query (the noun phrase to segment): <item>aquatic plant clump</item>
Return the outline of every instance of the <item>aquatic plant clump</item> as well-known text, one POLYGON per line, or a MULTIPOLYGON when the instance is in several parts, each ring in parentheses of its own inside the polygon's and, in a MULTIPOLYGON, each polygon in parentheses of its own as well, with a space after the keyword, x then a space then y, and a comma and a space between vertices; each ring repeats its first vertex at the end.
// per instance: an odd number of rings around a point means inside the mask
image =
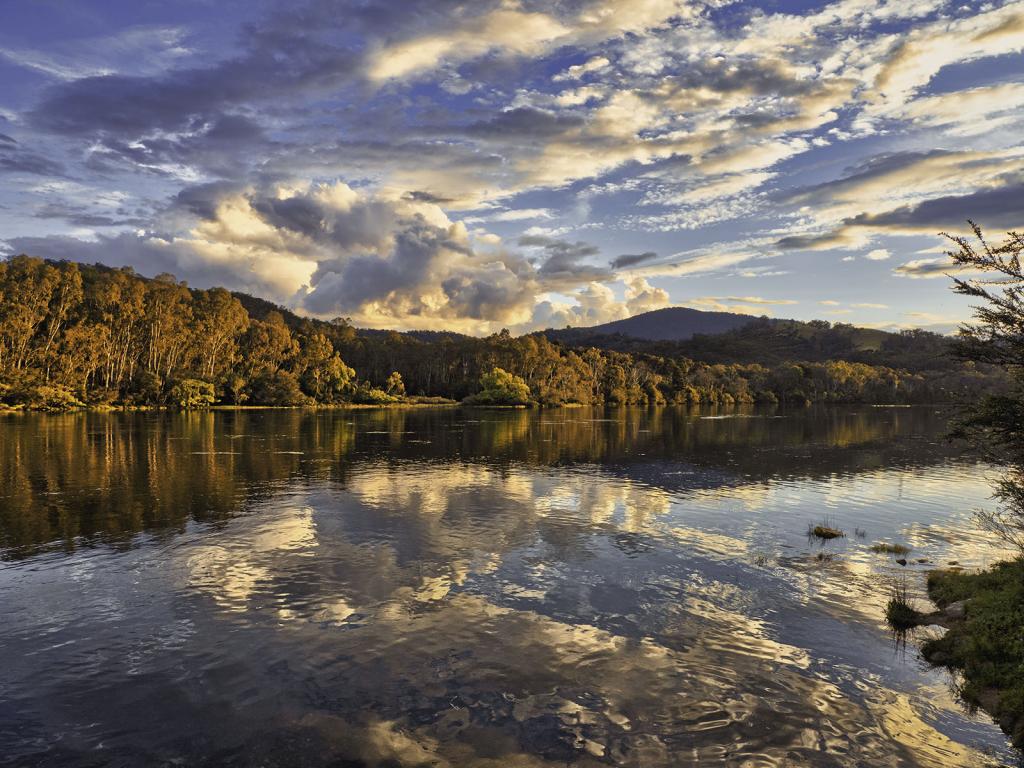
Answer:
POLYGON ((845 532, 837 527, 828 520, 818 524, 810 524, 808 528, 808 536, 822 540, 830 540, 845 537, 845 532))
POLYGON ((894 586, 892 595, 887 604, 885 614, 886 620, 893 629, 900 632, 904 632, 919 624, 923 615, 912 606, 905 581, 901 581, 894 586))
POLYGON ((895 543, 887 543, 882 542, 874 544, 870 547, 870 551, 877 553, 900 555, 903 556, 908 554, 911 552, 911 548, 901 544, 895 543))

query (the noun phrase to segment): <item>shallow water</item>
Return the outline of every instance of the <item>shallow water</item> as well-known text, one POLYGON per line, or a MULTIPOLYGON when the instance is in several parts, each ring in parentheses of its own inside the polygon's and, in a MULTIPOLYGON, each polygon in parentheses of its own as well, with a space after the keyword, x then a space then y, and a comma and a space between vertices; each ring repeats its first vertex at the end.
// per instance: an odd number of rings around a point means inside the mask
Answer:
POLYGON ((947 414, 934 408, 859 408, 714 413, 679 409, 500 411, 473 410, 291 411, 13 416, 0 424, 0 765, 378 765, 382 766, 707 765, 973 766, 1017 760, 987 716, 966 714, 953 693, 955 681, 918 661, 914 637, 904 646, 886 631, 881 612, 897 578, 921 595, 924 571, 936 564, 986 565, 1005 553, 973 524, 972 510, 989 504, 988 470, 943 440, 947 414), (823 545, 807 540, 807 525, 828 519, 848 536, 823 545), (908 567, 867 549, 879 540, 911 545, 908 567))

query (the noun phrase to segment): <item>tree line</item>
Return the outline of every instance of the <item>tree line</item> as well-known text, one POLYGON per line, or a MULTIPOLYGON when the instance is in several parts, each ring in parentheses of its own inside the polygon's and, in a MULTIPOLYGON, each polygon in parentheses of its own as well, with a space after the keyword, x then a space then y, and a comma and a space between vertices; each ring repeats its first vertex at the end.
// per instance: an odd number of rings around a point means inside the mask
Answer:
POLYGON ((596 348, 570 348, 539 333, 514 337, 506 331, 484 338, 442 333, 422 334, 359 331, 343 318, 329 322, 300 317, 256 298, 218 288, 196 290, 166 274, 148 280, 127 269, 18 256, 0 263, 0 404, 55 409, 92 405, 199 407, 215 404, 293 406, 311 404, 362 403, 379 404, 434 397, 491 404, 693 404, 849 402, 905 403, 946 401, 1002 386, 1002 379, 968 362, 959 368, 913 372, 893 367, 840 360, 809 362, 710 364, 681 356, 596 348))

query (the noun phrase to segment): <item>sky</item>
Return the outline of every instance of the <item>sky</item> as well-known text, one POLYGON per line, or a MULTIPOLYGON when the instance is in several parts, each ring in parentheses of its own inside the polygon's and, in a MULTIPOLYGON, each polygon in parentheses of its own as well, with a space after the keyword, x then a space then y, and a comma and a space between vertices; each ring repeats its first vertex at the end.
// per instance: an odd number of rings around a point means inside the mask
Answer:
POLYGON ((968 301, 950 292, 951 267, 940 232, 965 234, 971 218, 994 239, 1024 224, 1024 2, 919 0, 760 0, 547 0, 312 0, 94 1, 0 0, 0 252, 131 266, 145 276, 168 272, 198 288, 220 285, 261 296, 305 314, 379 328, 447 329, 474 334, 596 324, 671 305, 891 328, 924 327, 946 332, 971 315, 968 301))

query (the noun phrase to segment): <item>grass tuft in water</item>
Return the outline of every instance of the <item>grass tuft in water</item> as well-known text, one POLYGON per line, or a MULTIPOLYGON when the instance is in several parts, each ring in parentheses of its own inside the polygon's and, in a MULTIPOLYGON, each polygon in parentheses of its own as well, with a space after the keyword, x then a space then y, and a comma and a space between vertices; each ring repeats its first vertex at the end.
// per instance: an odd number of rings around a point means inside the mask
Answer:
POLYGON ((831 519, 826 519, 818 524, 812 523, 808 525, 808 537, 823 540, 830 540, 838 538, 845 537, 845 532, 837 527, 831 519))
POLYGON ((871 545, 870 549, 872 552, 879 553, 899 555, 903 556, 909 554, 911 550, 911 547, 896 543, 891 544, 889 543, 882 542, 871 545))
POLYGON ((888 623, 896 632, 904 632, 918 625, 924 615, 914 608, 910 601, 906 582, 904 578, 894 585, 892 595, 887 603, 885 615, 888 623))

